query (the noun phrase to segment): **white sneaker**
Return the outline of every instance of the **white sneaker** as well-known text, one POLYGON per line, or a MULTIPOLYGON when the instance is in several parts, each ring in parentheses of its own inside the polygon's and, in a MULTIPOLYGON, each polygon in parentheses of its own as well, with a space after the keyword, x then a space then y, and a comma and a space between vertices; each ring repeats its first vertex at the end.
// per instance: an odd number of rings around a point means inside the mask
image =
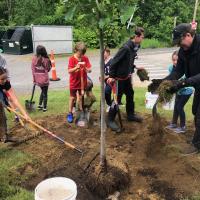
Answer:
POLYGON ((110 109, 110 106, 107 106, 106 111, 108 113, 110 109))
POLYGON ((186 131, 186 127, 185 126, 183 127, 179 127, 175 129, 174 128, 174 132, 178 134, 185 133, 186 131))

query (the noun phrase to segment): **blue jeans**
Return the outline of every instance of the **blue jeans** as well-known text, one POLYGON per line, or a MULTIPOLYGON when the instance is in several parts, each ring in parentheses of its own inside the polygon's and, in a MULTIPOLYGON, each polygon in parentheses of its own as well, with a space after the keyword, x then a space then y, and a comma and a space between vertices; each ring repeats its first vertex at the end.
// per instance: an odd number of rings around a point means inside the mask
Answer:
POLYGON ((189 95, 176 95, 175 102, 174 110, 173 115, 172 123, 175 124, 177 124, 178 119, 180 116, 180 127, 184 127, 185 125, 186 118, 185 115, 184 107, 185 105, 188 101, 191 95, 191 94, 189 95))
POLYGON ((105 98, 107 105, 111 106, 112 101, 111 97, 112 91, 112 89, 110 85, 106 84, 105 89, 105 98))

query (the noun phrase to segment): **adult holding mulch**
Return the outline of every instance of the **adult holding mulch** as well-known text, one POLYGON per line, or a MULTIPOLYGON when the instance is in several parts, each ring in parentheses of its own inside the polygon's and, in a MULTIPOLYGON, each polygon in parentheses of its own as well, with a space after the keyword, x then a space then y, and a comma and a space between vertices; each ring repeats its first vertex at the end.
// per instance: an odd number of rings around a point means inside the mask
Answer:
MULTIPOLYGON (((144 29, 139 27, 137 27, 132 37, 122 46, 114 57, 111 63, 110 68, 109 77, 107 81, 108 84, 113 85, 115 81, 118 81, 118 103, 119 101, 119 97, 121 97, 124 93, 126 96, 126 106, 127 120, 129 121, 142 122, 142 118, 135 113, 134 92, 132 85, 132 78, 131 76, 134 71, 136 67, 134 64, 135 57, 137 56, 137 52, 143 39, 144 39, 144 29)), ((112 105, 111 107, 108 114, 108 126, 114 131, 118 131, 119 127, 115 121, 115 117, 117 112, 115 109, 112 109, 112 105)))

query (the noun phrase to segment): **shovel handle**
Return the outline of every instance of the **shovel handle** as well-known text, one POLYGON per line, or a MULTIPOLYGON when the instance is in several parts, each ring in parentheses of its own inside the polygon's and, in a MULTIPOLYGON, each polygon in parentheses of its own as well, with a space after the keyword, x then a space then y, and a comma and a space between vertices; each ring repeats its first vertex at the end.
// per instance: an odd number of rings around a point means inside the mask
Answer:
POLYGON ((158 97, 154 105, 153 104, 152 115, 154 119, 158 116, 157 109, 157 105, 159 101, 159 97, 158 97))
POLYGON ((35 122, 31 120, 27 120, 23 115, 17 112, 13 109, 8 106, 6 108, 10 111, 16 114, 30 123, 39 129, 43 131, 54 138, 55 138, 63 143, 67 146, 79 152, 80 153, 84 152, 73 145, 65 141, 61 138, 56 135, 52 132, 46 129, 40 125, 35 122))
POLYGON ((32 102, 34 95, 36 85, 34 84, 32 89, 32 93, 31 97, 30 102, 32 102))
POLYGON ((81 95, 84 95, 84 85, 83 74, 83 70, 85 70, 81 68, 81 72, 80 70, 81 76, 81 95))

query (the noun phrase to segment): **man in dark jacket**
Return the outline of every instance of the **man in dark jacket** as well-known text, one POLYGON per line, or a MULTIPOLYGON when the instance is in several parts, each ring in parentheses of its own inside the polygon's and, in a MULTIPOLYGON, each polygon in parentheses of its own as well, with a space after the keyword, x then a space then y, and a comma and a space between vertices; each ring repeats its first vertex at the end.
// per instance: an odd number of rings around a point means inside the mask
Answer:
MULTIPOLYGON (((178 54, 178 59, 176 68, 174 68, 173 72, 168 76, 164 80, 173 80, 173 86, 170 90, 171 93, 175 93, 181 88, 188 86, 193 86, 195 89, 194 99, 193 102, 192 111, 195 118, 195 126, 196 130, 195 131, 192 142, 193 146, 191 146, 185 150, 185 154, 197 153, 200 149, 200 35, 195 34, 195 30, 193 30, 190 24, 181 24, 174 28, 173 33, 173 43, 181 47, 178 54), (186 79, 182 80, 179 80, 185 73, 186 79)), ((152 80, 152 84, 149 87, 149 91, 152 88, 156 89, 154 86, 159 84, 162 80, 152 80)))
MULTIPOLYGON (((135 57, 137 56, 137 52, 144 37, 144 29, 138 27, 135 31, 135 33, 132 38, 131 38, 122 46, 114 57, 111 63, 110 68, 109 77, 107 82, 112 85, 115 81, 118 81, 118 92, 117 92, 120 97, 124 94, 126 95, 126 107, 127 117, 128 121, 131 121, 142 122, 142 118, 139 116, 135 114, 134 97, 134 92, 132 86, 132 79, 131 75, 136 67, 134 64, 135 57)), ((108 115, 108 126, 113 130, 117 129, 117 125, 115 122, 116 111, 111 108, 108 115)))

